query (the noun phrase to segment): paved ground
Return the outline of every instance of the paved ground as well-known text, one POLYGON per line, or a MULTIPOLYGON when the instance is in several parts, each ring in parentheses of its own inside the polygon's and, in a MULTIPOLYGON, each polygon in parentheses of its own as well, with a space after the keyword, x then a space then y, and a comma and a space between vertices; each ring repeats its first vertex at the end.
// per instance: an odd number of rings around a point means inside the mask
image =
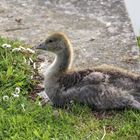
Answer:
POLYGON ((28 44, 34 45, 47 37, 49 33, 56 31, 60 31, 66 33, 69 37, 73 45, 75 53, 74 62, 73 66, 77 68, 92 67, 104 63, 111 64, 125 68, 130 70, 140 72, 140 67, 139 62, 131 59, 135 58, 139 55, 139 51, 136 45, 136 41, 129 17, 126 11, 123 0, 60 0, 0 0, 0 35, 14 39, 19 39, 23 41, 28 44))

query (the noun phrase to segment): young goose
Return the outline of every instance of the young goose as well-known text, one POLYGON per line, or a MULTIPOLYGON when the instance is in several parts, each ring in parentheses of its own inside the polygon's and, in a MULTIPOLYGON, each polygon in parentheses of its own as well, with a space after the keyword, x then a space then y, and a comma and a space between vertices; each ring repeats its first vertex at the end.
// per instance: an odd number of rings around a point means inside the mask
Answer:
POLYGON ((74 71, 68 72, 71 66, 73 54, 73 50, 70 43, 69 39, 62 33, 54 33, 46 39, 46 41, 37 46, 36 45, 36 49, 40 49, 51 52, 55 55, 55 59, 51 66, 46 70, 45 83, 45 91, 49 97, 52 102, 54 106, 63 107, 71 103, 71 101, 78 102, 84 104, 86 104, 94 109, 99 110, 118 109, 129 108, 134 108, 140 110, 140 76, 119 68, 116 68, 106 65, 92 69, 92 70, 88 69, 80 71, 74 71))

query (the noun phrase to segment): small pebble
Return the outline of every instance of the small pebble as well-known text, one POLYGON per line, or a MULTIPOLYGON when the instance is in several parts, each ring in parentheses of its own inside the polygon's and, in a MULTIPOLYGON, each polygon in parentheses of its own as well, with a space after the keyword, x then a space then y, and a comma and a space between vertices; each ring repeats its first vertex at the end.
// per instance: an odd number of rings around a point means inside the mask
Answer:
POLYGON ((45 56, 43 55, 39 55, 36 57, 40 60, 45 61, 45 56))
POLYGON ((99 58, 95 57, 91 59, 94 61, 99 61, 99 58))
POLYGON ((88 41, 94 41, 96 39, 94 37, 90 37, 92 38, 88 41))
POLYGON ((107 24, 106 22, 106 27, 112 26, 111 25, 111 23, 109 21, 107 24))

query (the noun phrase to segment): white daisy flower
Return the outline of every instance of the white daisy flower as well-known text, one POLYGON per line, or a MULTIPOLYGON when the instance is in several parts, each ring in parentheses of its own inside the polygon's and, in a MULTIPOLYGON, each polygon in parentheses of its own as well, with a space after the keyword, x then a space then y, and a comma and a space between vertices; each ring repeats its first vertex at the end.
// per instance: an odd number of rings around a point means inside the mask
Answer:
POLYGON ((11 48, 11 45, 9 44, 4 44, 3 43, 2 48, 11 48))
POLYGON ((8 95, 4 95, 3 98, 4 101, 8 101, 9 100, 9 96, 8 95))
POLYGON ((15 98, 19 97, 19 94, 16 94, 12 93, 13 97, 15 98))
POLYGON ((21 48, 16 48, 12 49, 12 52, 16 52, 21 51, 21 48))
POLYGON ((15 93, 18 94, 20 93, 20 87, 16 87, 15 89, 15 93))

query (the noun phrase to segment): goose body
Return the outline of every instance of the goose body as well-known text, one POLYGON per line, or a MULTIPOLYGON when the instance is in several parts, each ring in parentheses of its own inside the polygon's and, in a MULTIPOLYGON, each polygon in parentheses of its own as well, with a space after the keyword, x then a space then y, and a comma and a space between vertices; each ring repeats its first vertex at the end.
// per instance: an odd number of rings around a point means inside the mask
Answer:
POLYGON ((51 52, 55 55, 55 59, 51 66, 46 70, 45 83, 45 91, 47 95, 48 95, 54 106, 63 107, 69 105, 72 101, 88 105, 94 109, 99 110, 117 109, 130 108, 134 108, 140 110, 140 76, 122 69, 113 67, 107 65, 103 65, 99 67, 95 67, 94 69, 87 69, 79 71, 71 71, 71 65, 73 56, 73 50, 70 43, 68 39, 64 34, 60 33, 54 33, 46 39, 47 40, 35 48, 45 50, 51 52))

